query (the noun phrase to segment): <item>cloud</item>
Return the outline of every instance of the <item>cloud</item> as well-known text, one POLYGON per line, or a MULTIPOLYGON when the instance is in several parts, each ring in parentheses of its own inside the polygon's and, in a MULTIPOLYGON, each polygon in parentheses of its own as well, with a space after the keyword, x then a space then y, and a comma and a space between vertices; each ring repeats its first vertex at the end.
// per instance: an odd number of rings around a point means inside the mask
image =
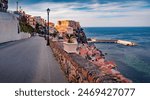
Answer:
MULTIPOLYGON (((51 21, 55 22, 56 24, 57 20, 66 19, 70 19, 75 20, 80 22, 82 26, 150 26, 150 23, 148 23, 149 18, 147 17, 150 16, 150 6, 148 2, 144 1, 138 1, 122 2, 124 3, 118 2, 113 2, 103 3, 99 3, 98 0, 94 0, 93 2, 82 3, 76 2, 61 2, 63 3, 55 2, 42 2, 28 5, 22 4, 22 8, 26 11, 26 13, 36 16, 41 16, 46 19, 47 17, 46 9, 49 8, 51 9, 50 16, 51 21)), ((10 5, 10 9, 14 10, 14 5, 10 5)))

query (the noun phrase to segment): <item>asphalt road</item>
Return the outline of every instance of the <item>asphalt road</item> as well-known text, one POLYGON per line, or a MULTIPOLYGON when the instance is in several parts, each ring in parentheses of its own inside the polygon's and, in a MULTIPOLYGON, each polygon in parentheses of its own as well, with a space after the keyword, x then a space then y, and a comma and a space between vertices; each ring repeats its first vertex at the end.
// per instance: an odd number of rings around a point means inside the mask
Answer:
POLYGON ((60 66, 53 55, 53 54, 50 47, 46 46, 46 41, 41 37, 36 36, 29 39, 12 42, 1 44, 0 45, 0 82, 3 83, 62 83, 67 82, 65 78, 65 76, 63 72, 61 71, 60 66))

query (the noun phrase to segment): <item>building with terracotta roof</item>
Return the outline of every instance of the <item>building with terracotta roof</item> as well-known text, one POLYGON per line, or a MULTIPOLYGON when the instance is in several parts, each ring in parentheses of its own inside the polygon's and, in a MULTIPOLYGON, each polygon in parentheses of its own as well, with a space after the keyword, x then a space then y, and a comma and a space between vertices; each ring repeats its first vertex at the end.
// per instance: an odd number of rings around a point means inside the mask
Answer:
POLYGON ((40 25, 45 26, 45 21, 42 17, 41 19, 41 16, 34 16, 34 18, 37 24, 38 23, 40 25))
POLYGON ((27 23, 33 27, 34 29, 36 25, 36 21, 35 18, 30 15, 28 15, 26 16, 27 20, 27 23))

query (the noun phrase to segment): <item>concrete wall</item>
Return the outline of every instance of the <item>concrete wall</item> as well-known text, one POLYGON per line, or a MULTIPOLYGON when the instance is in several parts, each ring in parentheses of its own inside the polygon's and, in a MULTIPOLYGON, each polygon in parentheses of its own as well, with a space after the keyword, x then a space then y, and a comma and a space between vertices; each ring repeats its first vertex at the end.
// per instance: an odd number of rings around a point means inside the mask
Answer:
POLYGON ((120 44, 126 45, 129 46, 133 46, 137 44, 134 43, 129 41, 121 40, 117 40, 117 43, 120 44))
POLYGON ((69 82, 78 83, 90 83, 88 82, 95 83, 120 83, 133 82, 126 78, 118 72, 112 69, 114 72, 114 74, 109 73, 104 70, 100 70, 99 67, 93 64, 80 56, 76 54, 69 54, 63 50, 63 47, 61 43, 59 42, 55 42, 51 41, 50 44, 51 47, 54 53, 54 54, 61 66, 61 68, 65 74, 69 82))
POLYGON ((22 39, 30 36, 28 35, 30 34, 18 33, 18 28, 19 26, 17 18, 12 14, 3 12, 0 12, 0 43, 11 41, 22 39))

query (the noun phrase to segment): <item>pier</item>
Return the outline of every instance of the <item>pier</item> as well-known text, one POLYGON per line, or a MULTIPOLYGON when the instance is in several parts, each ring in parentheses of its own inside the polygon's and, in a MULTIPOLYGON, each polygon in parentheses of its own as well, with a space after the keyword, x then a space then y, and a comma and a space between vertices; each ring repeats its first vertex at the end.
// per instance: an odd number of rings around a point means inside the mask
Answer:
POLYGON ((111 40, 105 40, 101 39, 103 40, 99 39, 89 38, 88 41, 88 43, 116 43, 121 44, 127 46, 136 46, 137 44, 133 42, 129 41, 121 40, 115 40, 117 39, 111 40))

